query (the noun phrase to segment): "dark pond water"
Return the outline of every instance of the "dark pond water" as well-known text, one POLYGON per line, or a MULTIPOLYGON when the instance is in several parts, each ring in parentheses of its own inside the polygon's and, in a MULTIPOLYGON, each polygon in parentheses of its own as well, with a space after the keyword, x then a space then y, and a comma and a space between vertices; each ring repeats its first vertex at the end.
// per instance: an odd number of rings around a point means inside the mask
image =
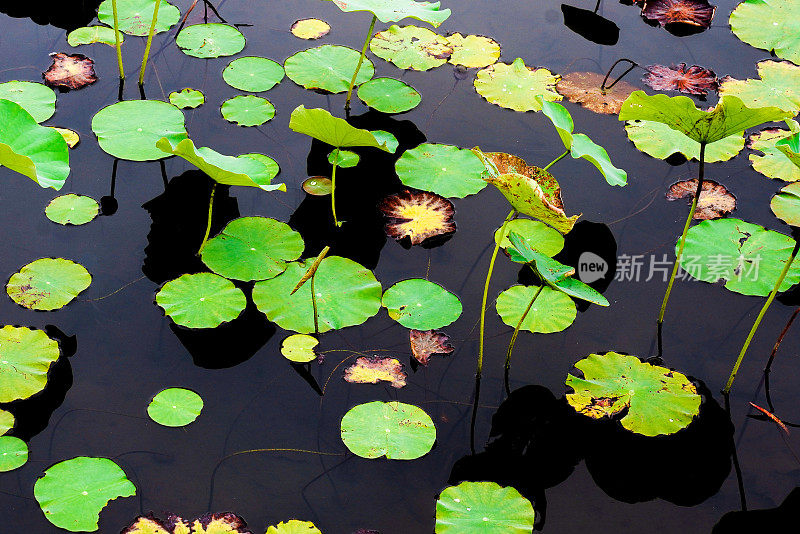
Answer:
MULTIPOLYGON (((86 89, 61 95, 51 124, 76 129, 84 140, 71 154, 72 173, 64 190, 100 197, 115 195, 119 210, 82 227, 58 227, 44 217, 43 208, 57 194, 1 168, 2 244, 0 270, 6 278, 26 263, 43 256, 70 258, 85 265, 94 276, 91 288, 63 310, 36 314, 0 298, 0 323, 41 327, 52 325, 77 338, 77 352, 59 365, 46 396, 21 408, 19 435, 30 442, 31 460, 21 469, 0 475, 0 532, 56 533, 33 499, 33 483, 50 464, 80 455, 113 457, 137 484, 138 497, 113 501, 101 514, 100 532, 116 533, 140 513, 170 511, 190 518, 208 511, 232 510, 244 517, 255 533, 289 517, 311 520, 326 533, 347 533, 366 527, 386 534, 433 532, 435 499, 452 478, 494 479, 517 487, 537 503, 537 527, 552 533, 709 533, 725 513, 741 509, 740 489, 730 458, 730 435, 718 392, 763 301, 700 282, 679 281, 672 297, 664 332, 664 363, 706 382, 705 425, 678 440, 633 440, 611 430, 584 425, 563 410, 564 378, 574 362, 592 353, 611 349, 649 357, 655 353, 655 319, 665 286, 660 273, 645 282, 650 257, 669 256, 686 214, 686 205, 662 199, 669 184, 697 173, 693 162, 674 166, 637 152, 614 116, 599 116, 566 102, 577 128, 603 145, 630 177, 627 188, 610 188, 590 165, 567 158, 554 167, 568 211, 584 215, 568 247, 573 256, 590 249, 610 257, 642 255, 645 261, 640 281, 612 281, 605 292, 610 308, 588 307, 565 332, 545 335, 520 334, 511 371, 511 398, 503 389, 503 358, 511 332, 490 309, 487 324, 488 343, 475 443, 481 453, 492 429, 497 435, 489 452, 470 459, 470 420, 481 291, 493 232, 509 209, 495 189, 456 202, 458 231, 443 247, 406 249, 384 237, 371 208, 377 196, 397 187, 390 160, 371 161, 340 178, 344 214, 359 220, 340 236, 329 235, 326 201, 307 199, 299 186, 308 175, 324 172, 324 150, 287 128, 289 112, 300 104, 341 114, 343 95, 329 97, 302 90, 287 79, 266 95, 278 108, 275 119, 258 128, 239 128, 221 119, 218 104, 239 92, 222 82, 221 72, 231 58, 200 60, 184 56, 168 35, 155 37, 155 60, 147 82, 147 97, 162 99, 171 91, 193 86, 206 92, 207 105, 186 113, 189 133, 196 143, 229 154, 264 152, 279 161, 288 193, 265 193, 238 187, 219 197, 217 228, 236 215, 264 215, 289 222, 303 233, 312 256, 324 243, 373 269, 385 288, 404 278, 428 276, 460 295, 465 313, 446 330, 457 346, 455 353, 411 374, 406 389, 345 384, 336 365, 351 351, 387 350, 409 364, 408 332, 382 312, 361 326, 324 335, 321 350, 334 350, 310 374, 326 390, 323 398, 278 352, 285 334, 251 311, 228 328, 198 334, 175 328, 152 301, 159 283, 198 268, 189 253, 202 236, 209 184, 181 159, 166 160, 167 192, 159 163, 120 162, 112 185, 112 159, 99 149, 90 130, 91 115, 118 98, 113 48, 98 44, 77 50, 94 58, 101 81, 86 89), (348 454, 339 437, 339 420, 348 409, 362 401, 394 399, 422 406, 437 423, 438 439, 433 452, 416 461, 363 460, 348 454), (202 416, 189 427, 171 430, 149 421, 144 410, 153 394, 170 385, 192 388, 206 400, 202 416), (330 456, 285 452, 242 455, 217 464, 226 454, 255 448, 299 448, 337 454, 330 456)), ((736 40, 726 23, 735 1, 719 0, 713 28, 696 36, 678 37, 643 23, 636 8, 606 1, 600 11, 622 29, 617 46, 599 46, 565 28, 558 1, 446 1, 454 14, 439 30, 490 35, 502 44, 504 62, 519 57, 560 74, 573 70, 604 71, 622 55, 644 64, 697 63, 737 78, 754 77, 756 62, 769 56, 736 40)), ((541 166, 563 150, 545 116, 512 112, 484 102, 472 89, 472 76, 458 82, 449 65, 427 72, 403 72, 376 58, 376 75, 400 77, 423 93, 423 105, 394 119, 371 115, 358 103, 353 112, 358 124, 395 131, 406 149, 424 140, 513 153, 541 166)), ((773 424, 748 418, 750 401, 765 405, 760 369, 795 305, 775 304, 756 337, 730 399, 735 442, 748 509, 777 507, 799 483, 800 466, 773 424)), ((69 51, 64 30, 91 21, 89 2, 4 2, 0 16, 0 80, 40 80, 50 52, 69 51)), ((324 1, 260 2, 229 0, 219 6, 228 21, 253 25, 242 29, 248 41, 243 53, 281 60, 309 46, 286 31, 296 19, 314 16, 328 20, 334 29, 322 42, 359 47, 370 16, 344 13, 324 1)), ((750 169, 745 151, 732 161, 708 165, 707 176, 726 185, 739 198, 736 217, 787 232, 768 210, 768 199, 781 186, 750 169)), ((771 376, 771 393, 780 416, 798 420, 797 360, 800 328, 787 335, 771 376)), ((133 77, 144 41, 130 37, 125 44, 126 65, 131 74, 125 98, 139 98, 133 77)), ((519 268, 501 258, 495 271, 491 296, 517 282, 519 268)), ((771 531, 763 523, 748 532, 771 531)), ((202 19, 199 8, 189 22, 202 19)))

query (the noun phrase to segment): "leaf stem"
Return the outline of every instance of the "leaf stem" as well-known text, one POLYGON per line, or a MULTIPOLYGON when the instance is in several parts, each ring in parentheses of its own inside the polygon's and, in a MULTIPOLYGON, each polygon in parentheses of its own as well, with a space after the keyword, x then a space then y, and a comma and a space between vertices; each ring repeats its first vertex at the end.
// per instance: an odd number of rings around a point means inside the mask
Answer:
POLYGON ((351 79, 346 99, 345 108, 346 113, 349 115, 351 98, 352 98, 352 94, 360 69, 365 58, 367 48, 371 38, 377 20, 377 16, 373 15, 372 19, 356 68, 351 79))
POLYGON ((204 237, 200 247, 197 254, 200 255, 207 241, 210 234, 211 227, 212 221, 212 215, 213 205, 217 184, 215 181, 212 186, 208 210, 208 216, 207 225, 204 237))
POLYGON ((156 0, 150 29, 148 35, 148 37, 142 60, 139 76, 139 85, 143 87, 146 68, 146 64, 148 60, 152 42, 153 36, 155 32, 161 0, 156 0))
POLYGON ((310 278, 312 305, 313 309, 314 329, 315 335, 319 335, 318 315, 318 311, 316 299, 315 284, 315 279, 316 269, 310 278))
POLYGON ((570 153, 570 150, 566 150, 565 152, 560 155, 548 164, 541 170, 546 171, 556 163, 566 156, 570 153))
POLYGON ((522 315, 516 326, 511 338, 506 355, 505 368, 507 371, 510 367, 510 360, 513 349, 522 324, 537 298, 544 288, 545 286, 543 281, 542 284, 536 292, 522 315))
POLYGON ((114 27, 115 37, 115 46, 116 50, 119 74, 120 80, 124 80, 125 78, 124 68, 121 49, 117 4, 117 0, 112 0, 112 7, 114 27))
POLYGON ((638 66, 638 63, 630 59, 626 58, 620 58, 613 64, 606 74, 600 88, 601 91, 604 95, 606 90, 610 89, 626 75, 631 71, 638 66), (605 85, 608 79, 616 65, 623 61, 630 63, 631 66, 627 69, 619 76, 608 86, 605 85))
POLYGON ((336 227, 340 227, 342 223, 338 221, 336 213, 335 191, 336 183, 336 174, 338 154, 336 159, 334 158, 331 177, 331 202, 332 212, 334 223, 336 227))

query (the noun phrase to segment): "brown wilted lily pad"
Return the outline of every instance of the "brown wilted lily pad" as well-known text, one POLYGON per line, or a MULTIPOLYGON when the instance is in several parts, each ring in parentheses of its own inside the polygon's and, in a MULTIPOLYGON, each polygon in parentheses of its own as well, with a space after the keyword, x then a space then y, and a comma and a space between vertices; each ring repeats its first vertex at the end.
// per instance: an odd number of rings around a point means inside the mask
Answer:
MULTIPOLYGON (((594 112, 604 114, 618 114, 623 103, 631 93, 640 89, 623 81, 619 81, 609 89, 600 90, 604 79, 604 75, 591 72, 573 72, 562 76, 556 87, 557 92, 572 102, 577 103, 594 112)), ((607 82, 610 86, 611 80, 607 82)))
POLYGON ((63 90, 80 89, 97 81, 97 77, 94 70, 93 64, 93 60, 81 54, 68 55, 63 53, 55 53, 51 55, 53 63, 43 74, 46 85, 63 90))
POLYGON ((427 366, 432 355, 437 354, 445 355, 454 352, 454 347, 449 343, 450 337, 443 333, 433 330, 422 331, 416 330, 410 330, 410 343, 413 356, 420 364, 427 366))
POLYGON ((711 5, 705 0, 646 0, 641 13, 646 20, 656 23, 673 33, 680 35, 702 31, 708 28, 711 24, 716 7, 711 5))
POLYGON ((390 358, 366 357, 362 357, 357 359, 355 364, 346 369, 344 376, 345 381, 352 383, 368 383, 375 384, 381 381, 389 381, 394 388, 403 388, 406 384, 406 375, 403 371, 403 365, 396 359, 390 358))
POLYGON ((711 70, 695 65, 687 68, 685 62, 668 67, 663 65, 654 65, 646 67, 649 72, 643 79, 644 83, 656 90, 678 91, 683 93, 706 96, 709 91, 718 91, 719 85, 716 74, 711 70))
MULTIPOLYGON (((706 220, 724 217, 736 208, 736 197, 723 186, 713 180, 704 180, 696 211, 693 218, 697 220, 706 220)), ((697 190, 698 179, 680 181, 672 185, 666 194, 666 198, 671 201, 686 198, 690 205, 697 190)))
POLYGON ((130 526, 122 530, 121 534, 253 534, 247 527, 246 522, 238 516, 229 512, 223 513, 213 513, 204 514, 191 523, 171 513, 165 520, 160 520, 151 513, 136 518, 130 526))
POLYGON ((387 235, 399 241, 408 237, 412 245, 416 245, 432 237, 452 234, 456 229, 456 225, 453 219, 454 207, 452 203, 445 198, 430 192, 411 192, 407 190, 385 198, 378 207, 388 219, 385 229, 387 235))

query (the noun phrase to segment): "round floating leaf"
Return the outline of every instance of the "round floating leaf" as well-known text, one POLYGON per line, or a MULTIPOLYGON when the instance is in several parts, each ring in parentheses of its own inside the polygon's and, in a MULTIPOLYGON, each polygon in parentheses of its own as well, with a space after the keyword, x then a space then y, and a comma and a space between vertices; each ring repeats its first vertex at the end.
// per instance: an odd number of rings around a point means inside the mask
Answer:
POLYGON ((626 412, 621 420, 622 426, 632 432, 648 436, 675 433, 689 425, 698 413, 702 399, 693 383, 684 375, 666 368, 644 363, 634 356, 609 352, 603 355, 593 354, 575 364, 575 368, 583 372, 583 378, 569 374, 565 384, 574 391, 566 395, 568 403, 580 413, 595 419, 614 416, 626 412))
POLYGON ((426 71, 444 64, 450 56, 453 50, 447 38, 428 29, 411 25, 402 27, 393 24, 389 29, 377 33, 370 42, 370 50, 377 56, 392 63, 399 68, 422 71, 426 71))
POLYGON ((201 91, 190 88, 185 88, 180 91, 173 92, 169 94, 169 102, 173 105, 180 109, 185 109, 196 108, 205 103, 205 96, 201 91))
POLYGON ((405 327, 420 330, 427 330, 440 328, 448 325, 458 319, 462 311, 462 306, 457 296, 435 283, 422 279, 410 279, 399 282, 387 289, 382 298, 382 305, 386 307, 390 317, 405 327))
POLYGON ((297 20, 291 27, 291 33, 298 38, 309 40, 315 40, 325 36, 329 33, 331 28, 329 24, 323 20, 312 18, 297 20))
MULTIPOLYGON (((82 27, 71 31, 67 36, 67 41, 70 46, 75 47, 86 44, 103 43, 112 46, 116 46, 116 41, 113 27, 99 26, 82 27)), ((122 32, 118 32, 120 44, 124 43, 124 36, 122 32)))
MULTIPOLYGON (((633 142, 637 149, 653 157, 660 159, 666 159, 674 154, 679 153, 690 159, 699 160, 700 143, 663 123, 652 121, 635 120, 626 122, 625 129, 629 139, 633 142)), ((745 140, 740 132, 711 143, 707 144, 704 158, 706 162, 726 161, 734 157, 744 148, 745 140)))
MULTIPOLYGON (((331 45, 324 45, 299 52, 286 59, 284 66, 286 75, 297 84, 307 89, 315 89, 334 93, 338 93, 347 91, 360 57, 360 53, 348 47, 331 45)), ((374 66, 369 59, 365 58, 359 70, 355 84, 359 85, 371 79, 374 74, 374 66)))
POLYGON ((6 433, 13 428, 15 423, 15 419, 13 414, 7 411, 0 409, 0 437, 6 433))
POLYGON ((9 436, 0 436, 0 472, 5 472, 14 470, 24 465, 28 459, 28 448, 26 443, 22 440, 18 438, 9 436))
POLYGON ((533 530, 535 513, 531 503, 512 487, 502 487, 494 482, 463 482, 458 485, 446 488, 438 498, 436 506, 436 521, 435 530, 436 534, 530 534, 533 530))
POLYGON ((314 352, 314 348, 319 344, 318 340, 312 336, 304 334, 293 334, 282 341, 281 350, 282 355, 292 362, 301 363, 307 363, 317 359, 318 355, 314 352))
POLYGON ((63 53, 50 54, 54 63, 43 73, 46 85, 50 87, 56 87, 62 90, 80 89, 88 85, 95 83, 98 79, 94 70, 94 62, 89 58, 81 54, 68 55, 63 53))
POLYGON ((203 400, 198 394, 191 390, 180 388, 168 388, 155 395, 147 409, 147 413, 153 421, 164 426, 173 427, 182 427, 194 422, 201 413, 203 406, 203 400))
POLYGON ((12 275, 7 284, 6 289, 9 296, 18 304, 29 309, 43 311, 49 311, 61 308, 69 303, 90 285, 92 278, 88 271, 81 265, 69 260, 61 258, 41 258, 26 265, 18 272, 12 275))
POLYGON ((316 196, 323 196, 331 194, 332 187, 332 183, 329 178, 322 176, 312 176, 303 182, 302 187, 306 193, 316 196))
MULTIPOLYGON (((381 286, 372 272, 352 260, 335 256, 330 256, 321 261, 313 279, 316 296, 319 328, 320 332, 361 324, 380 311, 381 286)), ((310 281, 302 285, 294 294, 290 295, 311 264, 307 262, 290 263, 284 273, 272 279, 255 283, 253 290, 253 300, 258 308, 268 319, 284 329, 302 333, 314 333, 314 320, 310 281)))
POLYGON ((450 145, 423 143, 417 147, 407 151, 398 159, 395 169, 402 183, 407 186, 426 191, 430 191, 442 196, 462 198, 479 192, 487 185, 482 176, 485 171, 485 167, 479 158, 469 150, 450 145))
POLYGON ((678 91, 683 93, 704 96, 710 91, 718 91, 719 83, 716 75, 712 70, 696 65, 687 68, 685 62, 668 67, 663 65, 652 65, 647 67, 648 74, 641 80, 654 89, 660 91, 678 91))
POLYGON ((271 59, 260 57, 242 57, 232 61, 223 71, 223 79, 229 85, 240 90, 250 92, 260 92, 270 90, 284 78, 283 66, 271 59))
POLYGON ((328 162, 332 165, 335 163, 338 167, 347 168, 355 167, 360 160, 360 156, 356 153, 351 151, 335 149, 328 155, 328 162))
POLYGON ((222 116, 228 121, 243 126, 258 126, 272 119, 275 115, 275 108, 267 99, 251 95, 240 95, 224 101, 221 107, 222 116))
POLYGON ((75 131, 67 128, 51 127, 61 135, 67 144, 70 149, 75 148, 79 144, 80 140, 79 134, 75 131))
POLYGON ((772 198, 771 205, 771 209, 776 216, 790 226, 800 227, 800 183, 792 183, 782 189, 772 198))
POLYGON ((393 0, 389 1, 383 0, 332 0, 343 12, 366 11, 371 13, 379 20, 384 23, 397 22, 405 18, 412 18, 426 22, 437 27, 449 17, 451 13, 450 9, 440 10, 440 2, 427 2, 411 0, 393 0))
POLYGON ((541 253, 551 257, 555 255, 563 249, 564 245, 564 238, 559 232, 541 222, 528 219, 515 219, 506 224, 506 229, 501 240, 500 229, 495 232, 494 237, 495 243, 499 242, 501 248, 506 249, 512 246, 508 238, 509 232, 514 232, 519 236, 532 248, 541 253))
MULTIPOLYGON (((151 28, 156 0, 117 0, 117 6, 119 26, 119 31, 136 36, 147 36, 151 28)), ((160 4, 157 19, 155 33, 166 32, 180 20, 180 10, 165 0, 160 0, 160 4)), ((112 0, 105 0, 99 5, 98 16, 99 21, 113 28, 114 22, 112 0)), ((112 31, 110 44, 114 44, 113 29, 112 31)))
POLYGON ((573 72, 564 75, 557 83, 557 91, 571 102, 578 103, 591 111, 602 114, 618 114, 624 101, 639 88, 620 80, 610 89, 601 90, 605 75, 592 72, 573 72))
POLYGON ((751 149, 761 151, 764 155, 751 154, 749 158, 754 170, 770 178, 793 182, 800 180, 800 168, 793 164, 786 154, 776 147, 776 142, 793 135, 793 131, 777 128, 767 128, 749 136, 747 147, 751 149))
POLYGON ((266 534, 322 534, 321 532, 312 522, 295 520, 294 519, 287 522, 281 522, 274 526, 270 526, 267 530, 266 534))
POLYGON ((765 60, 758 63, 757 68, 760 79, 739 80, 731 78, 723 79, 719 89, 720 98, 726 95, 731 95, 740 98, 749 108, 755 108, 773 106, 788 112, 794 115, 800 112, 800 67, 788 62, 782 61, 765 60))
POLYGON ((781 58, 790 60, 796 63, 800 63, 800 8, 797 3, 792 0, 744 0, 731 12, 730 21, 731 30, 741 40, 755 47, 769 51, 781 58))
MULTIPOLYGON (((724 217, 736 208, 736 198, 725 187, 714 181, 705 179, 693 219, 698 220, 706 220, 724 217)), ((666 195, 667 200, 673 201, 680 199, 686 199, 687 203, 691 205, 696 194, 698 179, 692 179, 677 182, 671 186, 666 195)))
MULTIPOLYGON (((577 315, 576 307, 572 299, 563 293, 544 286, 522 322, 519 329, 537 333, 550 333, 563 331, 573 323, 577 315)), ((496 303, 497 311, 504 323, 512 328, 516 327, 534 296, 541 288, 534 286, 526 286, 515 285, 499 294, 496 303)))
POLYGON ((92 129, 98 139, 101 149, 117 158, 134 161, 148 161, 161 159, 168 156, 155 145, 163 137, 176 144, 188 137, 183 113, 173 105, 161 101, 147 100, 132 100, 115 103, 100 110, 92 119, 92 129))
POLYGON ((451 64, 460 65, 469 68, 483 68, 493 64, 499 60, 501 53, 501 47, 497 42, 488 37, 476 35, 470 35, 464 36, 459 33, 453 33, 447 37, 448 41, 452 48, 452 53, 448 60, 451 64))
MULTIPOLYGON (((794 247, 794 240, 787 236, 738 219, 728 218, 701 222, 688 230, 681 265, 693 278, 713 283, 724 279, 726 289, 746 295, 766 296, 772 291, 794 247)), ((800 256, 792 264, 779 290, 785 291, 800 281, 800 256)))
POLYGON ((187 55, 200 58, 213 58, 236 55, 245 47, 245 38, 239 30, 232 26, 218 23, 192 25, 185 28, 177 35, 176 43, 181 50, 187 55))
POLYGON ((410 332, 410 344, 413 357, 422 365, 427 366, 432 355, 437 354, 444 355, 452 353, 455 349, 449 342, 450 338, 445 333, 432 330, 422 331, 412 329, 410 332))
POLYGON ((395 114, 406 112, 418 106, 421 101, 421 95, 412 87, 399 80, 388 78, 376 78, 358 86, 357 96, 368 106, 383 113, 395 114))
POLYGON ((0 331, 0 403, 5 403, 21 399, 26 399, 44 389, 47 383, 47 377, 50 366, 59 359, 60 353, 58 343, 47 336, 44 331, 22 327, 4 326, 0 331))
POLYGON ((135 496, 136 488, 119 466, 111 460, 104 458, 78 457, 57 464, 46 470, 44 476, 36 481, 34 488, 34 494, 46 518, 57 527, 74 532, 85 531, 94 531, 98 529, 99 514, 109 501, 121 497, 135 496))
POLYGON ((561 95, 555 92, 555 87, 559 77, 552 74, 549 70, 542 68, 536 69, 526 66, 522 58, 516 58, 512 64, 497 63, 479 71, 474 82, 475 90, 489 102, 516 111, 541 111, 541 102, 535 97, 540 97, 547 101, 557 101, 562 99, 561 95))
POLYGON ((430 451, 436 439, 436 429, 429 415, 421 409, 413 405, 396 402, 385 402, 376 401, 355 406, 346 413, 341 422, 341 437, 348 450, 360 457, 371 459, 379 458, 385 455, 387 459, 410 460, 420 458, 430 451))
POLYGON ((452 203, 446 199, 433 193, 423 192, 412 193, 407 190, 401 193, 387 197, 377 206, 387 219, 385 227, 386 235, 398 241, 408 237, 412 245, 417 245, 432 237, 452 234, 457 229, 453 216, 455 211, 452 203))
POLYGON ((48 219, 56 223, 64 225, 70 224, 75 225, 80 225, 88 223, 98 215, 99 211, 99 204, 91 197, 72 194, 68 194, 54 198, 45 209, 45 213, 48 219))
POLYGON ((704 30, 710 27, 716 7, 709 4, 707 0, 645 0, 641 13, 643 18, 656 22, 663 27, 680 35, 685 35, 687 31, 692 33, 704 30))
POLYGON ((215 237, 206 242, 201 253, 201 259, 213 272, 230 279, 249 281, 272 278, 286 270, 287 262, 299 259, 304 249, 303 238, 285 223, 265 217, 242 217, 232 221, 215 237))
POLYGON ((44 84, 25 81, 9 81, 11 82, 0 83, 0 99, 4 99, 18 104, 28 112, 38 124, 52 117, 55 112, 56 96, 55 92, 44 84))
POLYGON ((198 273, 196 274, 186 274, 163 285, 156 296, 156 302, 175 323, 190 328, 214 328, 225 322, 235 320, 246 306, 247 300, 243 292, 226 279, 211 273, 198 273))

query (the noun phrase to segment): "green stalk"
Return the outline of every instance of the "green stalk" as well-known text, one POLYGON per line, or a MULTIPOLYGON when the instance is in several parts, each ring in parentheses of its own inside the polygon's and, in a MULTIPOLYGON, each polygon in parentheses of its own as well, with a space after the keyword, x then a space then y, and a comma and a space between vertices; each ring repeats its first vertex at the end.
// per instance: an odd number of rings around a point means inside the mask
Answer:
POLYGON ((314 324, 314 329, 315 335, 319 335, 318 316, 318 311, 316 299, 315 284, 315 278, 316 270, 311 276, 311 282, 310 280, 311 288, 311 292, 313 312, 314 324))
POLYGON ((534 295, 516 326, 509 344, 506 356, 505 367, 507 371, 510 367, 510 360, 513 349, 522 324, 527 315, 531 309, 535 301, 544 288, 545 285, 543 281, 542 284, 534 295))
POLYGON ((335 193, 336 179, 336 171, 337 167, 338 153, 336 158, 334 158, 331 180, 331 197, 332 213, 334 221, 336 227, 340 227, 342 223, 338 221, 336 213, 335 193))
POLYGON ((161 0, 156 0, 153 15, 153 17, 146 44, 139 75, 139 84, 140 86, 144 85, 144 81, 146 65, 151 47, 152 41, 156 26, 161 0))
POLYGON ((354 89, 357 77, 365 57, 367 48, 370 40, 377 20, 377 16, 373 15, 373 17, 367 34, 361 53, 357 66, 351 80, 348 91, 345 106, 346 112, 349 112, 353 89, 354 89))
POLYGON ((208 217, 207 226, 203 240, 197 254, 200 255, 207 241, 210 234, 211 227, 212 221, 212 215, 213 205, 216 187, 217 183, 215 182, 212 186, 208 210, 208 217))
POLYGON ((730 391, 740 366, 752 340, 763 318, 778 292, 780 287, 797 255, 800 245, 800 241, 796 241, 793 250, 776 283, 755 321, 742 347, 725 387, 721 393, 727 395, 730 391))
POLYGON ((542 170, 546 171, 556 163, 569 154, 570 152, 571 151, 567 150, 565 152, 560 155, 544 167, 542 170))
POLYGON ((121 45, 119 31, 119 26, 117 4, 117 0, 112 0, 112 7, 114 27, 115 37, 115 45, 117 56, 118 67, 120 80, 124 80, 125 78, 124 68, 121 49, 121 45))

